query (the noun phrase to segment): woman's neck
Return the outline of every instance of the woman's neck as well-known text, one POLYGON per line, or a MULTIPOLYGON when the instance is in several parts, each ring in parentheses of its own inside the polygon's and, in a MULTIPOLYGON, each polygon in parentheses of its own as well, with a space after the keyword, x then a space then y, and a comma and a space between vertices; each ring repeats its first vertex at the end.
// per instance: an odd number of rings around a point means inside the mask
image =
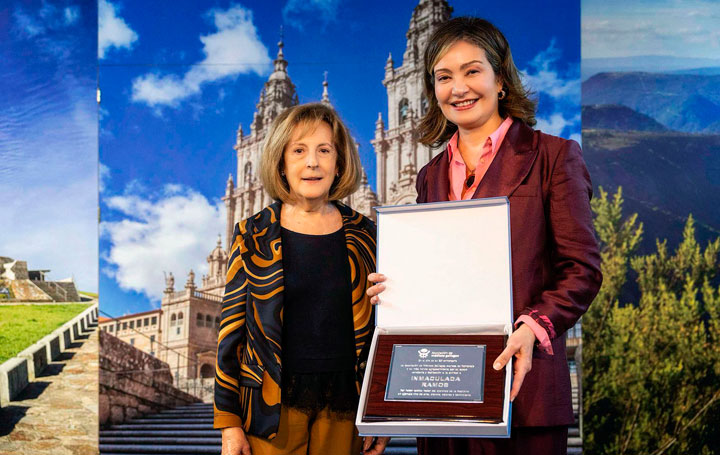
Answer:
POLYGON ((470 128, 466 128, 458 127, 459 139, 464 144, 472 149, 481 148, 483 147, 488 137, 498 129, 504 120, 499 114, 496 114, 481 126, 470 128))
POLYGON ((504 120, 499 114, 495 114, 482 125, 474 128, 466 128, 458 127, 458 147, 465 163, 469 170, 474 170, 488 137, 498 129, 504 120))
POLYGON ((342 218, 338 209, 331 202, 327 201, 313 202, 315 201, 304 201, 300 202, 290 201, 282 204, 280 221, 282 226, 292 231, 306 234, 319 235, 327 234, 335 232, 342 226, 342 218))

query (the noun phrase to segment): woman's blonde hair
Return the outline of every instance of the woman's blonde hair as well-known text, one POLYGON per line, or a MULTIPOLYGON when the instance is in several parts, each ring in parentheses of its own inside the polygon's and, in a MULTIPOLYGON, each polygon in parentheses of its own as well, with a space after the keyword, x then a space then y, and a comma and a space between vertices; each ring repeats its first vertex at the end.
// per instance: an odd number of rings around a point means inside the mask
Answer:
POLYGON ((424 52, 424 85, 425 95, 428 101, 428 109, 419 125, 420 143, 437 146, 448 140, 457 130, 457 126, 446 119, 439 106, 434 91, 434 68, 439 60, 446 54, 450 47, 459 41, 465 41, 484 50, 486 57, 499 81, 501 81, 505 95, 498 103, 500 117, 512 116, 531 126, 536 125, 535 114, 536 102, 530 99, 532 93, 523 86, 518 70, 514 63, 509 45, 502 32, 487 20, 473 17, 458 17, 445 22, 430 36, 424 52))
POLYGON ((320 103, 310 103, 292 107, 285 110, 273 121, 263 147, 260 169, 260 178, 265 189, 273 199, 285 202, 291 201, 290 190, 287 180, 282 174, 284 166, 284 152, 291 139, 296 128, 302 128, 301 136, 314 131, 321 122, 326 122, 332 131, 333 143, 337 152, 337 163, 338 175, 331 186, 329 196, 330 201, 340 200, 355 192, 359 187, 362 175, 362 168, 358 152, 354 142, 347 129, 333 108, 320 103))

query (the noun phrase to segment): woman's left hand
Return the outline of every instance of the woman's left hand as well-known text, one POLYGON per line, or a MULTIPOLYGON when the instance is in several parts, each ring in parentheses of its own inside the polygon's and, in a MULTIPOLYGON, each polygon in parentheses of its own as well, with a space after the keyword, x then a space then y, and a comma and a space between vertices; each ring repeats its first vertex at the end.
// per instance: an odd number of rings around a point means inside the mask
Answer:
POLYGON ((363 455, 378 455, 382 454, 390 439, 390 437, 376 437, 368 436, 363 438, 363 455))
POLYGON ((505 366, 514 355, 517 359, 514 363, 514 368, 513 385, 510 394, 510 399, 511 403, 515 399, 519 392, 526 375, 532 368, 532 358, 533 350, 536 338, 532 330, 527 324, 522 324, 518 329, 513 332, 509 338, 505 349, 497 358, 493 364, 494 370, 499 370, 505 366))

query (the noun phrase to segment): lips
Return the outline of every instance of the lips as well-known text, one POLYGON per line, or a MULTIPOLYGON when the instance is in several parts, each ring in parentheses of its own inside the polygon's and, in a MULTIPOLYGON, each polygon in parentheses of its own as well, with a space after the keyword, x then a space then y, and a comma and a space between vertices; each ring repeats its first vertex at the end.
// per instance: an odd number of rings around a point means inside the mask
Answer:
POLYGON ((450 103, 455 109, 459 110, 468 109, 472 107, 479 100, 475 99, 470 99, 472 100, 464 100, 452 103, 450 103))

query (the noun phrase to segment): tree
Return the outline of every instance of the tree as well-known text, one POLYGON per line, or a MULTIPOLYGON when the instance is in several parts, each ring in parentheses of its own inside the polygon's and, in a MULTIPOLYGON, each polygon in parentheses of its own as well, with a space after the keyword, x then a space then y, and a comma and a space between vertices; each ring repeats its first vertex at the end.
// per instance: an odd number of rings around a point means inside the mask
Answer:
POLYGON ((584 333, 583 364, 585 452, 589 454, 720 454, 720 359, 720 289, 716 287, 720 238, 703 248, 696 243, 693 217, 688 218, 681 243, 671 255, 665 241, 656 241, 656 252, 647 256, 633 256, 642 234, 642 225, 637 223, 636 214, 622 220, 622 197, 620 189, 612 199, 601 189, 599 198, 594 201, 595 225, 602 248, 604 281, 601 291, 583 320, 584 333), (637 273, 637 285, 640 296, 638 302, 620 302, 621 289, 627 280, 628 265, 637 273))

